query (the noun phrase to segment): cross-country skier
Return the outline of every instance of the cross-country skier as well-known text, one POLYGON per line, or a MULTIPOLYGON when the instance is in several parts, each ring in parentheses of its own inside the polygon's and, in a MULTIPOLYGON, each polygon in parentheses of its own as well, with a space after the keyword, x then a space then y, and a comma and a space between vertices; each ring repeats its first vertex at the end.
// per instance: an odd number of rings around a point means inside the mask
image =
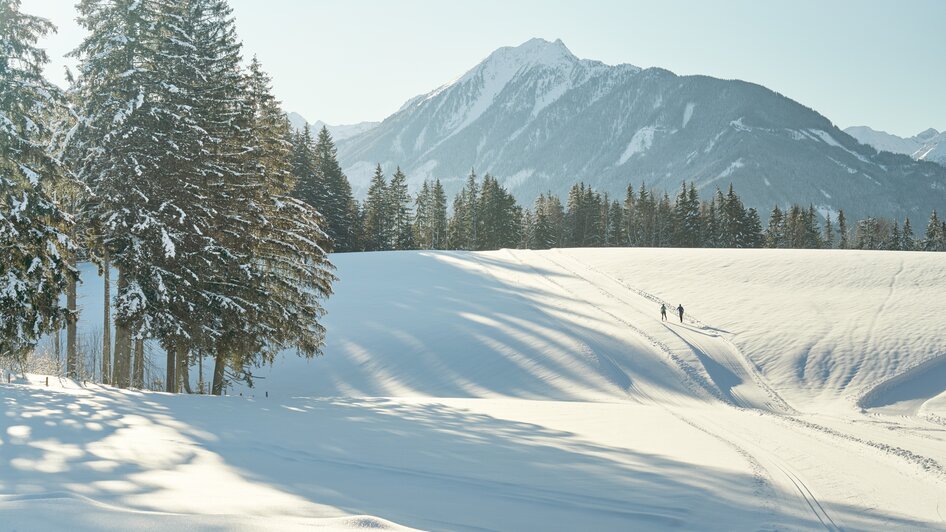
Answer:
POLYGON ((661 314, 661 318, 663 322, 667 320, 667 309, 665 304, 661 304, 660 310, 661 314))
POLYGON ((684 309, 681 303, 677 308, 677 311, 679 315, 680 321, 682 323, 683 323, 684 309))

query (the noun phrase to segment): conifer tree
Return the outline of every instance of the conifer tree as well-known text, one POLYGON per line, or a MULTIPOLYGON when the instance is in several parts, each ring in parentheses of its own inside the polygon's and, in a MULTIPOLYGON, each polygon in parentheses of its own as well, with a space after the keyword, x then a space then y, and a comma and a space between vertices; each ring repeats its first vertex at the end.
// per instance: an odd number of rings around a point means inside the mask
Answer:
POLYGON ((334 244, 333 249, 341 252, 350 251, 354 248, 355 221, 357 214, 357 208, 347 176, 343 172, 337 158, 336 147, 327 127, 323 126, 319 132, 314 148, 314 181, 320 185, 314 206, 324 218, 326 232, 334 244))
POLYGON ((398 166, 392 177, 386 191, 385 201, 386 205, 385 210, 388 216, 388 224, 390 231, 388 249, 394 249, 401 250, 413 248, 411 226, 410 222, 412 214, 410 206, 411 200, 407 187, 406 176, 398 166))
POLYGON ((713 248, 719 247, 719 230, 718 211, 715 197, 712 197, 709 202, 705 202, 701 208, 701 246, 713 248))
POLYGON ((446 249, 447 239, 447 198, 443 187, 439 179, 435 180, 431 191, 430 224, 429 232, 431 240, 431 249, 446 249))
POLYGON ((432 190, 428 180, 425 179, 420 190, 415 198, 414 219, 412 226, 413 235, 413 239, 416 245, 420 249, 432 249, 431 223, 432 215, 432 190))
POLYGON ((615 247, 626 246, 627 242, 627 238, 625 232, 624 210, 619 202, 615 200, 611 202, 608 208, 608 215, 604 245, 615 247))
POLYGON ((65 260, 72 246, 68 236, 71 220, 43 188, 62 175, 58 162, 49 155, 49 143, 54 134, 50 127, 54 111, 64 103, 60 91, 42 78, 42 69, 47 60, 45 52, 35 46, 38 38, 54 30, 53 25, 44 19, 20 12, 18 0, 0 0, 0 82, 0 173, 0 247, 4 255, 0 263, 0 357, 18 356, 35 343, 40 335, 51 330, 66 315, 58 300, 60 294, 75 274, 65 260))
POLYGON ((621 245, 632 246, 637 245, 637 237, 636 214, 636 198, 632 184, 628 184, 623 205, 622 213, 624 221, 623 235, 624 241, 621 245))
POLYGON ((674 203, 673 218, 673 245, 677 247, 699 247, 701 238, 700 215, 700 204, 694 185, 687 186, 684 181, 674 203))
POLYGON ((923 251, 942 251, 946 250, 943 246, 944 236, 942 233, 943 230, 935 208, 931 213, 927 226, 923 243, 923 251))
POLYGON ((365 249, 369 251, 378 251, 390 249, 391 236, 390 221, 388 206, 388 199, 387 184, 379 163, 370 183, 364 206, 364 231, 365 249))
POLYGON ((762 229, 760 216, 755 208, 750 208, 746 210, 745 223, 745 247, 752 248, 759 248, 764 246, 764 235, 762 229))
POLYGON ((834 233, 833 224, 831 218, 830 212, 826 214, 824 222, 822 237, 822 240, 825 248, 831 249, 834 244, 834 233))
POLYGON ((911 223, 909 218, 906 218, 901 232, 901 238, 900 249, 906 251, 914 251, 916 248, 915 238, 911 223))
POLYGON ((769 223, 765 235, 765 246, 771 248, 779 248, 784 247, 785 243, 784 230, 784 220, 782 212, 776 203, 769 217, 769 223))
POLYGON ((838 216, 838 234, 839 236, 838 249, 849 249, 848 233, 848 229, 846 223, 846 218, 843 209, 839 209, 838 216))
POLYGON ((897 251, 901 250, 902 236, 898 220, 894 220, 894 224, 883 245, 884 249, 893 251, 897 251))

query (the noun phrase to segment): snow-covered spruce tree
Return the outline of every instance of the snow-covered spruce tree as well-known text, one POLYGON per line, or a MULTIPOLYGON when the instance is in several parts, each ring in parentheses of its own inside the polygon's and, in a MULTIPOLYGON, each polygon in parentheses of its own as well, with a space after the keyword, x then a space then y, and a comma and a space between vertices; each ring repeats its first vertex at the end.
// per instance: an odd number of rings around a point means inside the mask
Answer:
POLYGON ((84 0, 78 4, 79 21, 90 33, 73 53, 80 61, 75 99, 82 124, 76 138, 80 153, 75 162, 76 172, 90 189, 89 198, 83 209, 90 226, 101 230, 100 242, 119 271, 115 312, 116 331, 113 376, 114 385, 129 386, 133 337, 142 337, 147 329, 145 309, 148 303, 141 281, 148 274, 156 234, 160 247, 162 231, 157 211, 161 204, 155 190, 164 174, 162 167, 166 153, 175 151, 174 140, 157 134, 161 105, 155 95, 158 89, 155 69, 160 63, 157 53, 159 10, 155 2, 127 0, 84 0))
POLYGON ((46 53, 35 46, 38 38, 55 29, 49 21, 21 12, 19 0, 0 0, 0 133, 0 246, 3 256, 0 266, 0 357, 19 356, 65 316, 58 300, 69 278, 76 273, 67 266, 65 256, 72 248, 67 233, 71 220, 44 191, 44 183, 61 175, 57 162, 50 157, 48 147, 51 132, 48 126, 53 109, 61 103, 61 93, 42 78, 42 67, 47 61, 46 53))
POLYGON ((250 271, 253 284, 237 292, 246 303, 244 323, 226 329, 225 338, 219 341, 230 350, 217 348, 212 389, 216 395, 223 390, 224 365, 229 365, 236 376, 252 384, 252 368, 270 361, 280 349, 294 348, 307 358, 320 354, 325 332, 318 319, 325 313, 320 301, 331 294, 331 284, 334 279, 324 246, 328 238, 321 228, 322 219, 317 211, 305 202, 290 196, 296 185, 290 161, 291 145, 286 141, 289 125, 270 89, 270 80, 255 58, 250 66, 247 80, 248 100, 252 113, 249 125, 251 149, 245 154, 244 184, 252 183, 257 196, 250 199, 259 209, 246 214, 256 216, 245 268, 250 271))

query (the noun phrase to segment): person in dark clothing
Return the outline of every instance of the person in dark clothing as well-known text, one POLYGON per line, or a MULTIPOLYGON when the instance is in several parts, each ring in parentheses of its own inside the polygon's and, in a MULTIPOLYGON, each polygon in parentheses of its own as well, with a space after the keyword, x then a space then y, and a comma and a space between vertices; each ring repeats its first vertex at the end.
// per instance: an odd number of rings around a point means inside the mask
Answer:
POLYGON ((679 313, 680 322, 683 323, 684 311, 682 304, 681 304, 677 307, 678 315, 679 313))
POLYGON ((667 320, 667 309, 665 304, 661 304, 660 310, 661 314, 661 318, 663 322, 667 320))

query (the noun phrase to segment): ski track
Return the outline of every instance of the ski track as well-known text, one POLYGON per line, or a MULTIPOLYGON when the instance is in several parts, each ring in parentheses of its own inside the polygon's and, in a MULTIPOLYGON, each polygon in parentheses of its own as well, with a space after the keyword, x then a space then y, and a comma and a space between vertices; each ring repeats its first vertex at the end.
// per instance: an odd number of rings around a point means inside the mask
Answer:
MULTIPOLYGON (((762 501, 762 505, 773 517, 777 502, 776 493, 771 482, 771 474, 751 453, 730 439, 707 429, 695 421, 679 412, 673 410, 662 401, 653 402, 677 419, 719 441, 732 449, 747 462, 749 469, 754 480, 754 493, 762 501)), ((599 306, 589 303, 595 309, 615 319, 646 339, 680 365, 683 365, 691 371, 684 370, 683 383, 691 387, 691 373, 697 371, 680 359, 666 345, 625 320, 604 309, 599 306)), ((548 282, 575 296, 574 292, 529 265, 530 268, 548 282)), ((509 255, 522 265, 528 265, 510 250, 505 250, 509 255)), ((727 404, 722 396, 717 393, 712 395, 727 404)), ((553 263, 566 270, 571 271, 553 260, 549 259, 553 263)), ((704 390, 708 391, 708 384, 704 380, 702 384, 704 390)), ((602 294, 614 297, 613 295, 603 290, 599 289, 602 294)), ((572 272, 586 283, 591 284, 588 280, 572 272)))
MULTIPOLYGON (((666 355, 682 371, 684 384, 692 389, 696 386, 702 391, 718 399, 727 406, 739 410, 752 410, 795 429, 801 429, 833 439, 868 447, 885 455, 904 460, 941 482, 946 478, 946 470, 937 460, 897 446, 843 433, 820 424, 800 418, 799 413, 768 385, 755 364, 717 329, 706 325, 689 315, 684 319, 704 330, 717 331, 714 337, 730 345, 745 363, 742 367, 759 387, 777 404, 783 408, 782 412, 742 405, 727 399, 721 391, 700 374, 698 370, 675 354, 667 344, 606 309, 589 302, 590 306, 616 320, 647 340, 666 355)), ((754 455, 728 437, 710 430, 662 404, 664 409, 682 421, 730 446, 747 461, 759 487, 759 493, 771 493, 772 501, 763 496, 765 506, 771 508, 774 503, 775 492, 770 481, 764 477, 773 478, 770 470, 754 455)), ((789 465, 776 463, 771 466, 781 471, 797 491, 799 496, 827 530, 842 530, 797 473, 793 472, 789 465)), ((603 295, 622 304, 634 308, 631 304, 556 260, 543 256, 547 261, 594 288, 603 295)), ((631 291, 644 299, 658 303, 667 303, 658 297, 630 286, 592 267, 582 264, 583 268, 594 271, 631 291)), ((521 265, 527 266, 548 282, 576 297, 575 292, 536 269, 518 257, 514 251, 504 250, 521 265)), ((895 279, 891 283, 888 301, 894 292, 895 279)), ((556 249, 558 256, 577 262, 556 249)), ((697 347, 703 355, 712 358, 704 348, 697 347)), ((903 271, 903 263, 895 278, 903 271)))
MULTIPOLYGON (((768 383, 755 363, 747 356, 719 329, 707 325, 700 320, 690 315, 685 315, 684 322, 688 321, 703 330, 715 332, 711 335, 724 342, 741 358, 743 363, 740 368, 746 370, 757 386, 761 388, 777 406, 781 410, 790 413, 797 413, 797 410, 781 397, 768 383)), ((625 282, 588 265, 582 265, 586 268, 637 294, 645 299, 670 306, 669 302, 645 291, 628 285, 625 282)), ((561 256, 574 260, 558 250, 554 250, 561 256)), ((703 354, 710 356, 704 349, 703 354)))

